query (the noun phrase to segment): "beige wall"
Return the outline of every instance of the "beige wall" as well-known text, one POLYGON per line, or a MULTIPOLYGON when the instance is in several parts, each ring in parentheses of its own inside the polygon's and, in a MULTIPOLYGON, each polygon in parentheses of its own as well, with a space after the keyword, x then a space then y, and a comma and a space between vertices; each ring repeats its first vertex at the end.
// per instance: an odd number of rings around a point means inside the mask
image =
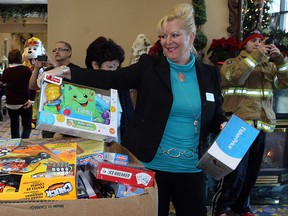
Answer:
MULTIPOLYGON (((43 20, 31 19, 27 20, 26 27, 19 23, 17 24, 12 21, 4 23, 0 21, 0 50, 2 50, 4 38, 8 38, 8 49, 17 48, 17 41, 5 33, 42 33, 37 35, 42 41, 47 51, 51 53, 55 43, 60 40, 65 40, 71 43, 73 50, 72 61, 75 63, 85 67, 85 61, 86 49, 91 42, 99 36, 103 36, 110 37, 123 47, 126 53, 126 59, 123 65, 129 65, 132 57, 132 43, 135 41, 137 34, 144 33, 153 44, 157 40, 156 29, 156 25, 159 19, 174 5, 178 3, 185 2, 191 3, 191 1, 169 0, 89 0, 82 1, 78 0, 49 0, 48 5, 48 24, 43 22, 43 20), (47 38, 44 33, 48 32, 47 38)), ((208 39, 208 48, 213 38, 219 38, 228 35, 227 29, 229 20, 227 0, 206 0, 207 22, 202 28, 208 39)), ((209 63, 206 57, 204 62, 209 63)))
MULTIPOLYGON (((185 2, 191 3, 191 1, 167 0, 89 0, 82 1, 75 0, 49 0, 48 5, 48 53, 52 50, 56 41, 63 40, 70 42, 73 48, 72 62, 84 67, 85 63, 86 48, 93 40, 99 36, 103 36, 110 37, 123 47, 126 53, 126 59, 123 65, 129 65, 132 57, 132 44, 138 34, 143 33, 147 36, 149 40, 153 43, 157 40, 156 29, 156 25, 159 19, 174 5, 178 3, 185 2)), ((208 46, 212 39, 228 35, 226 29, 228 25, 228 11, 227 0, 206 0, 207 18, 208 20, 203 29, 208 38, 208 46)))
MULTIPOLYGON (((229 15, 228 4, 228 0, 206 0, 206 5, 207 21, 205 25, 203 25, 203 31, 207 37, 208 38, 208 42, 205 51, 208 49, 212 41, 212 39, 217 39, 223 37, 229 37, 230 34, 227 32, 227 28, 229 25, 229 15)), ((210 63, 206 54, 204 61, 206 63, 210 63)))

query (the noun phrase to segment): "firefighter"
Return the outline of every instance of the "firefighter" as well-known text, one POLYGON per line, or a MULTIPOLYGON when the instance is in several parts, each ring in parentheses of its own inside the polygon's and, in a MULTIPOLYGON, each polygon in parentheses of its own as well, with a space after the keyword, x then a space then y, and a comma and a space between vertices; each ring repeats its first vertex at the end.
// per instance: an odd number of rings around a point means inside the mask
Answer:
POLYGON ((261 131, 238 166, 234 171, 223 178, 219 181, 214 195, 212 199, 212 216, 227 216, 231 211, 242 216, 251 216, 255 215, 249 205, 249 195, 257 179, 261 164, 264 151, 266 133, 270 133, 274 130, 276 122, 275 115, 273 108, 273 89, 283 89, 288 87, 288 63, 280 51, 268 38, 264 38, 260 31, 256 30, 252 30, 248 34, 244 35, 244 39, 241 45, 242 50, 236 58, 226 60, 221 68, 222 84, 222 93, 224 98, 223 109, 228 120, 233 113, 261 131))

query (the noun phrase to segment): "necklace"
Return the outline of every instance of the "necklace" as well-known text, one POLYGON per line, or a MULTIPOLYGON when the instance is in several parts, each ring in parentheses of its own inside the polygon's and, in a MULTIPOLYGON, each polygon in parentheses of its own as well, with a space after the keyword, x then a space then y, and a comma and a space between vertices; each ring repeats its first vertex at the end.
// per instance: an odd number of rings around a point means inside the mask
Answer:
POLYGON ((185 81, 185 77, 183 73, 182 72, 178 72, 178 76, 177 83, 185 97, 185 98, 188 103, 188 104, 191 109, 192 114, 194 119, 193 126, 194 124, 194 133, 197 134, 198 134, 199 118, 201 114, 201 112, 199 112, 198 116, 197 114, 197 118, 195 115, 193 111, 193 108, 191 103, 187 95, 187 94, 183 88, 180 82, 184 82, 185 81))

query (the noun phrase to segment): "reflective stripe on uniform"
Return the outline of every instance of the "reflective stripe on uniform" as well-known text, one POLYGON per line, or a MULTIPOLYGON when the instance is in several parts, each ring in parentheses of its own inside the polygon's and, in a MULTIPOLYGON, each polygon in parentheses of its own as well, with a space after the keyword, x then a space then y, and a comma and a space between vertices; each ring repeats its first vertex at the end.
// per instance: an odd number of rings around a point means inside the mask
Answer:
POLYGON ((255 60, 247 57, 243 59, 251 68, 255 68, 257 64, 255 61, 252 60, 255 60))
POLYGON ((226 89, 222 89, 222 92, 223 96, 229 96, 233 95, 244 96, 263 97, 261 96, 269 97, 273 97, 273 91, 271 90, 264 90, 264 91, 261 89, 252 89, 234 88, 230 88, 226 89))
POLYGON ((275 127, 275 125, 274 124, 270 124, 262 121, 260 120, 252 121, 254 120, 247 120, 246 122, 251 125, 258 129, 259 130, 261 130, 265 132, 272 133, 274 131, 275 127), (256 125, 253 124, 257 123, 256 124, 256 125))
POLYGON ((287 72, 288 70, 288 63, 285 64, 280 66, 277 66, 278 72, 282 73, 283 72, 287 72))

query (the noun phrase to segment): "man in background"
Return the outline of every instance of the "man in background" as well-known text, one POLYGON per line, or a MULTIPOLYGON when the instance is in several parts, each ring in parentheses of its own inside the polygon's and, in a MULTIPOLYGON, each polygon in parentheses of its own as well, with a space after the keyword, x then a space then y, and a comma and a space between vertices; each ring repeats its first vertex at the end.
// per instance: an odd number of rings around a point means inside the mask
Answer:
MULTIPOLYGON (((72 63, 71 63, 70 59, 72 55, 72 49, 71 45, 67 42, 63 41, 59 41, 55 44, 55 48, 51 51, 54 53, 54 58, 57 63, 54 63, 54 61, 48 57, 47 63, 46 61, 41 61, 37 60, 29 83, 29 88, 32 90, 36 90, 40 91, 37 85, 37 79, 38 77, 43 71, 52 69, 52 67, 59 66, 79 67, 79 66, 72 63)), ((38 99, 40 98, 35 98, 35 105, 33 108, 33 114, 32 119, 37 119, 38 109, 38 99)), ((45 131, 41 131, 43 139, 44 138, 53 138, 55 132, 45 131)))

